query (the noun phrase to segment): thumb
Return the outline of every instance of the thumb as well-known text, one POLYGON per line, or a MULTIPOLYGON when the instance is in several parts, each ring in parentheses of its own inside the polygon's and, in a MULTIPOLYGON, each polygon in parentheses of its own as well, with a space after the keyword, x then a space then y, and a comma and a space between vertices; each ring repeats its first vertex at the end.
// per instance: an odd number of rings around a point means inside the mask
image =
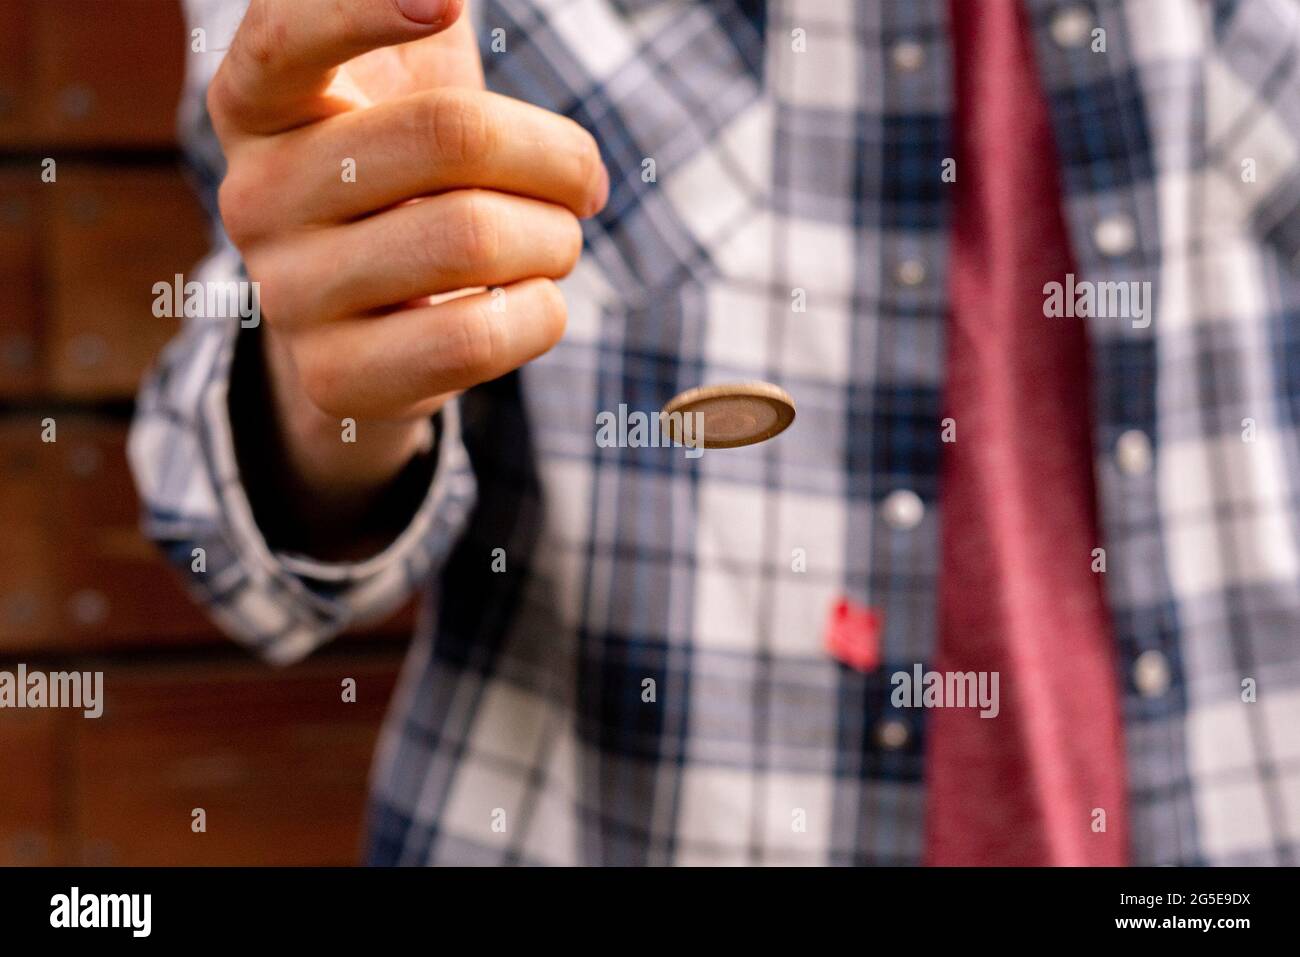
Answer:
POLYGON ((439 87, 484 88, 484 76, 475 29, 475 2, 465 0, 455 22, 440 33, 402 44, 390 50, 398 56, 403 67, 400 79, 394 77, 380 57, 363 57, 349 66, 349 70, 364 88, 383 90, 377 98, 384 99, 439 87))
POLYGON ((450 86, 483 89, 485 85, 478 40, 475 31, 477 22, 475 18, 477 0, 466 0, 464 8, 455 23, 445 31, 412 44, 415 48, 428 48, 420 53, 430 59, 429 70, 431 86, 450 86))
POLYGON ((462 0, 252 0, 210 89, 209 101, 215 120, 224 120, 243 132, 267 135, 317 120, 334 109, 327 95, 343 64, 362 58, 369 52, 404 45, 454 27, 462 0))

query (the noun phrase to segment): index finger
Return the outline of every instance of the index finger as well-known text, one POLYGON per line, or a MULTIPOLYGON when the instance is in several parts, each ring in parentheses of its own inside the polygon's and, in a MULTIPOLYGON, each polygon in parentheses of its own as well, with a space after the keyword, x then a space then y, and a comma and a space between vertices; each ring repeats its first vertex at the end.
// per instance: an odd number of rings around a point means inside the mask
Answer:
POLYGON ((271 134, 312 122, 336 110, 325 95, 339 65, 370 50, 410 42, 438 33, 457 21, 465 0, 253 0, 210 89, 209 100, 214 121, 246 133, 271 134))

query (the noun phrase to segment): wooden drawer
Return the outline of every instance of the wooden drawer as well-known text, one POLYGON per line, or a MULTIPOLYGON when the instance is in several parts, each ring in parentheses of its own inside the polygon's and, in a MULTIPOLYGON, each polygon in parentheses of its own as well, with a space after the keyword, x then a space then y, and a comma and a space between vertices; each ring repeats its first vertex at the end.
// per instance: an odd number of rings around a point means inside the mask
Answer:
POLYGON ((60 731, 64 729, 66 715, 50 710, 6 710, 0 711, 0 761, 4 765, 0 777, 0 866, 66 864, 68 851, 63 820, 65 805, 58 786, 60 731))
MULTIPOLYGON (((178 572, 170 568, 160 550, 140 533, 140 505, 126 459, 127 422, 83 413, 53 412, 58 434, 56 443, 41 442, 41 417, 29 414, 0 417, 0 500, 5 512, 4 534, 0 536, 0 652, 89 651, 219 643, 227 641, 190 597, 178 572)), ((386 620, 348 635, 368 645, 408 638, 414 626, 414 600, 386 620)))
POLYGON ((0 146, 17 147, 33 142, 38 136, 39 97, 36 93, 36 55, 35 4, 28 0, 4 0, 0 5, 0 146))
POLYGON ((40 442, 40 418, 24 416, 0 419, 0 506, 4 511, 3 532, 0 536, 0 651, 46 647, 55 641, 58 634, 58 587, 54 576, 53 557, 47 520, 52 500, 49 475, 56 467, 57 447, 40 442))
POLYGON ((56 507, 49 513, 51 538, 58 561, 59 626, 69 646, 82 648, 175 642, 190 643, 199 638, 218 639, 217 634, 156 547, 139 531, 140 507, 126 459, 127 424, 84 416, 60 416, 56 474, 49 476, 57 496, 56 507))
POLYGON ((179 326, 179 320, 153 316, 154 283, 171 282, 177 273, 187 276, 206 251, 208 227, 204 215, 179 171, 169 168, 95 168, 82 165, 60 164, 58 193, 53 197, 48 236, 49 321, 46 334, 50 386, 57 395, 80 398, 132 397, 144 369, 179 326))
POLYGON ((115 147, 164 147, 174 143, 175 115, 189 43, 178 0, 4 0, 0 14, 0 53, 6 57, 0 68, 0 148, 115 147))
POLYGON ((57 443, 42 443, 40 418, 25 416, 0 420, 0 484, 7 514, 5 535, 0 537, 0 647, 10 651, 84 649, 218 641, 218 633, 191 599, 160 553, 139 531, 139 504, 125 458, 126 423, 79 414, 56 413, 57 443))
POLYGON ((368 772, 380 721, 395 681, 397 660, 366 658, 320 658, 281 672, 260 665, 215 665, 141 669, 114 666, 105 674, 105 710, 101 719, 75 721, 75 804, 82 863, 124 865, 319 865, 357 862, 368 772), (342 680, 356 679, 357 703, 342 702, 342 680), (192 832, 192 812, 198 807, 206 811, 206 833, 192 832))
POLYGON ((41 220, 37 202, 40 198, 38 181, 30 170, 0 169, 0 289, 4 290, 0 298, 0 398, 12 398, 32 395, 39 389, 41 381, 41 349, 39 332, 41 320, 41 270, 38 226, 41 220))

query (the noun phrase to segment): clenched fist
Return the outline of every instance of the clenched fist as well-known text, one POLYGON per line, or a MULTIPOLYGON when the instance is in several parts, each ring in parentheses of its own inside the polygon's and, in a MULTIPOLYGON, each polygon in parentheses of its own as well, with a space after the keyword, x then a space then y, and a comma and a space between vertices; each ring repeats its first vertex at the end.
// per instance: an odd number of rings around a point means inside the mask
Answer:
POLYGON ((572 270, 583 246, 578 218, 595 214, 607 200, 608 178, 592 136, 569 119, 484 90, 481 63, 462 0, 254 0, 208 92, 208 107, 229 164, 219 201, 225 226, 260 289, 265 328, 262 357, 285 457, 301 489, 340 508, 391 479, 427 437, 428 418, 451 394, 508 372, 548 350, 563 333, 566 307, 554 281, 572 270), (339 442, 339 420, 356 419, 361 456, 339 442))

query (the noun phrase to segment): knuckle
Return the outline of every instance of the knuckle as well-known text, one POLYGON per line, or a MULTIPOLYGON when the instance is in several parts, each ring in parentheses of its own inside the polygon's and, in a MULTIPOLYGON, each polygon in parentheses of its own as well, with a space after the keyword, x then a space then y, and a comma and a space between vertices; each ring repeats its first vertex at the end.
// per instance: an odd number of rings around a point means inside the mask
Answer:
POLYGON ((228 67, 224 60, 210 81, 205 94, 205 105, 209 116, 213 119, 215 126, 219 129, 222 121, 229 112, 229 102, 230 96, 228 76, 228 67))
POLYGON ((245 14, 229 49, 208 86, 205 102, 219 135, 225 127, 240 118, 255 115, 256 99, 249 89, 249 78, 266 69, 284 47, 288 36, 287 25, 265 0, 254 0, 245 14))
POLYGON ((499 329, 491 310, 483 304, 465 311, 463 318, 453 328, 445 360, 454 370, 472 380, 479 381, 491 375, 496 357, 500 354, 499 329))
POLYGON ((579 175, 583 183, 589 186, 596 183, 603 163, 598 145, 594 137, 586 129, 575 123, 581 135, 582 144, 579 149, 577 159, 579 175))
POLYGON ((270 266, 260 257, 253 258, 245 255, 245 264, 250 280, 257 283, 257 294, 261 317, 269 325, 274 326, 279 323, 284 314, 280 307, 290 300, 286 298, 283 278, 279 271, 270 266))
POLYGON ((449 245, 447 260, 461 274, 471 276, 481 273, 497 260, 501 247, 501 226, 498 215, 493 211, 493 203, 486 201, 482 193, 471 190, 463 193, 455 204, 446 228, 446 241, 449 245))
POLYGON ((244 93, 229 59, 222 62, 209 84, 205 96, 205 104, 218 140, 225 146, 232 128, 238 126, 239 120, 252 112, 253 104, 250 97, 244 93))
POLYGON ((548 279, 538 280, 537 293, 539 302, 538 309, 539 313, 538 317, 548 349, 553 346, 562 338, 567 322, 568 312, 566 300, 557 283, 548 279))
POLYGON ((251 63, 260 67, 269 64, 273 59, 277 50, 282 48, 286 35, 285 23, 276 19, 272 5, 265 2, 254 2, 250 6, 241 23, 231 50, 238 56, 246 57, 251 63))
POLYGON ((574 269, 583 251, 584 239, 582 227, 578 219, 571 215, 566 215, 562 229, 562 238, 558 245, 559 265, 559 276, 566 276, 574 269))
POLYGON ((257 161, 242 159, 231 163, 218 191, 218 208, 224 229, 236 246, 249 242, 259 231, 260 212, 264 201, 264 175, 257 161))
POLYGON ((493 149, 495 134, 493 125, 482 101, 461 91, 439 91, 426 99, 421 119, 426 137, 442 160, 458 164, 472 164, 484 158, 493 149))
POLYGON ((286 332, 292 329, 312 327, 323 316, 321 311, 322 299, 315 291, 317 283, 310 271, 304 272, 302 265, 304 258, 310 258, 310 251, 304 257, 304 248, 300 243, 288 244, 263 244, 243 256, 249 279, 256 284, 258 301, 263 321, 270 327, 286 332))
POLYGON ((251 184, 231 170, 221 184, 218 191, 218 207, 223 226, 230 239, 238 246, 246 242, 253 234, 252 214, 256 207, 255 199, 251 195, 251 184))
POLYGON ((498 328, 488 308, 478 307, 465 310, 465 315, 455 327, 446 359, 455 372, 473 381, 481 381, 490 376, 495 358, 499 355, 498 328))
POLYGON ((299 344, 295 350, 295 361, 300 386, 305 397, 320 411, 333 415, 341 415, 345 412, 341 399, 341 382, 342 366, 331 357, 330 351, 320 347, 309 347, 299 344))

